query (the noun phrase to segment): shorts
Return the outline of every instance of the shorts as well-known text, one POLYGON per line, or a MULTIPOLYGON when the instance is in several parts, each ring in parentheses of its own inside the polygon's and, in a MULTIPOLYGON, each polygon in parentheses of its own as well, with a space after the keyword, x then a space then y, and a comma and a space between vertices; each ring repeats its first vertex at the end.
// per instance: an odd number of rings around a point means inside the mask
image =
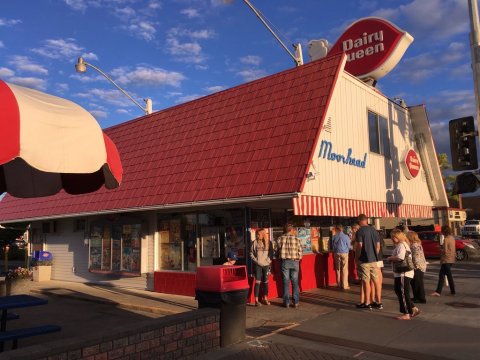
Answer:
POLYGON ((381 261, 377 261, 376 263, 378 268, 382 268, 384 267, 384 263, 382 259, 381 261))
POLYGON ((374 262, 370 263, 361 263, 359 269, 359 274, 358 274, 361 280, 365 281, 376 280, 377 278, 377 262, 374 262))

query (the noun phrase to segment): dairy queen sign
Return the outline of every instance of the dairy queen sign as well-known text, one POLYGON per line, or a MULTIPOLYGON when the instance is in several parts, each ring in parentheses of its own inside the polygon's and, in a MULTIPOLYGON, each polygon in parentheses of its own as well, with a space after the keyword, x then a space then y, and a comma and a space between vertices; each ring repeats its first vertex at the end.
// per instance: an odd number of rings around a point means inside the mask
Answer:
POLYGON ((410 180, 418 176, 421 166, 420 160, 417 153, 412 149, 409 149, 405 155, 402 164, 406 178, 410 180))
POLYGON ((361 79, 370 79, 377 80, 390 72, 397 64, 409 46, 413 41, 413 37, 393 24, 383 19, 379 18, 369 17, 357 21, 350 25, 340 37, 329 52, 329 54, 336 54, 340 52, 346 53, 347 57, 346 71, 361 79))

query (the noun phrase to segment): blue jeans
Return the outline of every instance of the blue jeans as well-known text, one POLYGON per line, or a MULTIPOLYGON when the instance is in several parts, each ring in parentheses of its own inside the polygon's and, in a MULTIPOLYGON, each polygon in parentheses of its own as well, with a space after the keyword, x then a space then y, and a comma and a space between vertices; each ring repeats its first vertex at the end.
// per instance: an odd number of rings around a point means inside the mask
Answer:
POLYGON ((290 303, 289 286, 291 281, 292 285, 293 295, 293 303, 298 305, 299 301, 299 286, 298 282, 299 268, 299 260, 282 260, 281 264, 281 268, 283 283, 283 299, 284 303, 288 305, 290 303))

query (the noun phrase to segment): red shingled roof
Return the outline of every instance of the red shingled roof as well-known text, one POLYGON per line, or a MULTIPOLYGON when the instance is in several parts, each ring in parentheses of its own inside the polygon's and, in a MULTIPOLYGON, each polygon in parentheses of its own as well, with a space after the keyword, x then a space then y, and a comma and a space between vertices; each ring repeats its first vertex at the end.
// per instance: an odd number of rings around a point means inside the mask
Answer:
POLYGON ((325 112, 339 73, 343 68, 343 55, 337 55, 273 75, 115 126, 105 130, 119 149, 124 169, 124 178, 120 188, 113 190, 102 189, 91 194, 73 196, 62 193, 48 197, 33 199, 19 199, 7 195, 0 203, 0 221, 7 221, 38 218, 161 205, 298 192, 301 188, 325 112))

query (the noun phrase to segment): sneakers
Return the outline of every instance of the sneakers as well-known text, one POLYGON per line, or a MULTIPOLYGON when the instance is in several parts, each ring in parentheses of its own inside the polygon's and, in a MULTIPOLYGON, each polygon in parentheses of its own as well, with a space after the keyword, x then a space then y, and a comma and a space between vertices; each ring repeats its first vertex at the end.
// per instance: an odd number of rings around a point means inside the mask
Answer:
POLYGON ((440 297, 441 295, 441 294, 437 292, 433 292, 432 294, 431 292, 431 296, 440 297))
POLYGON ((289 308, 289 304, 284 302, 282 305, 283 307, 288 308, 289 308))
POLYGON ((372 308, 382 310, 383 308, 383 304, 381 303, 374 302, 371 304, 372 308))
POLYGON ((372 305, 370 304, 360 303, 362 304, 358 304, 357 303, 356 308, 361 309, 367 309, 372 310, 372 305))
POLYGON ((298 309, 299 305, 300 304, 296 303, 291 306, 295 309, 298 309))

